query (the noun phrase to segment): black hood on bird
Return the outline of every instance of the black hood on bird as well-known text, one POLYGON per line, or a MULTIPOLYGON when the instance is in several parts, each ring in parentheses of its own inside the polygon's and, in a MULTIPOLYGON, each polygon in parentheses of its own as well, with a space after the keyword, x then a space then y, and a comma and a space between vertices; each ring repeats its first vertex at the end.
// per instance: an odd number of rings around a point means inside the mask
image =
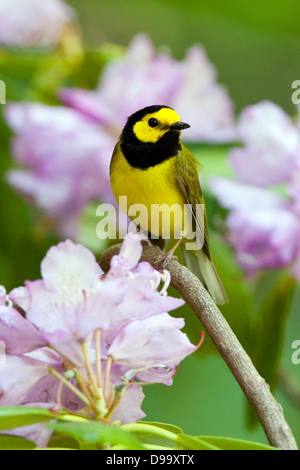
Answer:
POLYGON ((172 157, 176 156, 181 149, 180 138, 180 134, 176 131, 169 130, 156 143, 146 143, 139 141, 133 132, 128 135, 122 135, 121 142, 121 148, 124 155, 130 165, 135 168, 144 169, 154 166, 167 160, 172 157))

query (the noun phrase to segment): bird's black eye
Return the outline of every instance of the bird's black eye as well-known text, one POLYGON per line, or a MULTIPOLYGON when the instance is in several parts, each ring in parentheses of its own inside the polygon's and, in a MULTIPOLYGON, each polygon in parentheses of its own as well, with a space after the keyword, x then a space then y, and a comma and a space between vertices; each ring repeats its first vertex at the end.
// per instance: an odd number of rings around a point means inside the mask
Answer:
POLYGON ((158 124, 158 123, 157 119, 153 118, 150 118, 148 122, 148 125, 153 128, 157 126, 158 124))

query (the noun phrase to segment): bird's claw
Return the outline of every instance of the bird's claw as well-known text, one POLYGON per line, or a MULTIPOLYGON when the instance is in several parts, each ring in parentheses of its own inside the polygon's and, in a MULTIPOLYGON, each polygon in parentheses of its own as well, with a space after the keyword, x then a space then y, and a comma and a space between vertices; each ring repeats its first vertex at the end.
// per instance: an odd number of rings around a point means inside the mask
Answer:
POLYGON ((174 254, 172 250, 171 250, 163 256, 154 262, 154 265, 158 264, 162 264, 162 268, 165 269, 169 262, 173 259, 177 259, 177 256, 174 256, 174 254))

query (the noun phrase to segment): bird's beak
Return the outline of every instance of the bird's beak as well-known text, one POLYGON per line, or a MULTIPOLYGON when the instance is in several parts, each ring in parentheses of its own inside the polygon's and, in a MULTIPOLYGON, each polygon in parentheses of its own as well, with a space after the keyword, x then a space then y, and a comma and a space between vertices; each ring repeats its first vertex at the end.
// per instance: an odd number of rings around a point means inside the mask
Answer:
POLYGON ((165 127, 164 129, 174 130, 179 131, 186 129, 190 127, 190 125, 184 122, 179 121, 165 127))

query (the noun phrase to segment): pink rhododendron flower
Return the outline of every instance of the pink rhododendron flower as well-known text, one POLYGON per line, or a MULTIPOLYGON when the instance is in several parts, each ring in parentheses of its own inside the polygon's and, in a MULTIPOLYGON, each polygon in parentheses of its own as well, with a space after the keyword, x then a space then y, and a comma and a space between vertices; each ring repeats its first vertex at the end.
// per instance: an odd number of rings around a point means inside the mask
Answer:
POLYGON ((300 281, 299 263, 300 255, 300 194, 299 190, 300 146, 300 131, 296 124, 276 105, 268 102, 264 102, 245 109, 242 113, 237 127, 239 137, 243 146, 232 150, 230 154, 230 163, 236 173, 237 181, 232 181, 221 178, 211 178, 211 188, 222 206, 229 210, 227 225, 229 230, 228 239, 235 249, 237 261, 247 274, 253 274, 259 270, 269 268, 279 268, 291 265, 292 274, 300 281), (274 191, 274 186, 279 183, 284 184, 284 194, 280 195, 274 191))
POLYGON ((45 341, 40 333, 34 325, 26 320, 15 308, 7 306, 0 306, 0 340, 5 342, 7 354, 13 351, 14 354, 21 354, 29 352, 35 349, 46 345, 45 341))
POLYGON ((142 370, 154 367, 162 366, 166 363, 171 363, 170 356, 177 362, 179 358, 183 357, 194 351, 194 347, 180 330, 184 325, 183 319, 172 318, 166 313, 162 313, 157 315, 131 321, 122 327, 117 334, 109 348, 107 354, 112 357, 113 361, 119 364, 138 370, 142 370))
POLYGON ((266 268, 277 268, 284 267, 293 262, 299 251, 300 228, 298 219, 291 213, 279 209, 274 211, 265 210, 231 213, 228 218, 228 226, 231 232, 231 241, 235 247, 239 263, 250 275, 258 270, 266 268), (280 220, 280 225, 277 221, 280 220))
MULTIPOLYGON (((24 355, 23 356, 6 354, 5 362, 6 363, 0 366, 0 406, 6 406, 23 403, 27 395, 35 386, 41 380, 49 375, 48 368, 46 363, 29 357, 24 355)), ((53 376, 49 378, 53 381, 53 376)))
POLYGON ((237 137, 245 146, 233 149, 230 154, 230 162, 236 174, 239 181, 257 186, 268 186, 279 183, 288 181, 292 175, 297 165, 300 161, 300 134, 299 130, 293 123, 291 118, 278 106, 270 102, 263 102, 257 105, 247 107, 241 114, 239 122, 237 126, 237 137))
MULTIPOLYGON (((192 344, 181 330, 184 325, 183 319, 172 318, 167 312, 183 305, 183 300, 167 296, 167 284, 160 289, 161 282, 169 282, 169 275, 157 271, 147 263, 138 263, 141 252, 141 242, 145 236, 130 233, 126 236, 119 254, 113 258, 111 270, 106 274, 102 272, 93 254, 85 247, 67 240, 50 249, 41 263, 41 279, 26 282, 24 287, 17 288, 7 295, 7 302, 0 307, 0 339, 6 345, 7 359, 5 367, 0 367, 0 405, 11 405, 41 403, 65 408, 73 413, 85 413, 87 406, 96 419, 121 419, 123 423, 134 422, 145 416, 140 407, 144 396, 139 381, 170 384, 181 360, 199 347, 192 344), (90 382, 86 395, 87 386, 81 382, 90 382), (90 402, 90 393, 94 396, 90 402)), ((27 431, 34 434, 34 427, 27 431)))
POLYGON ((77 89, 67 89, 62 91, 61 97, 64 102, 92 118, 118 137, 125 123, 127 117, 139 109, 154 104, 163 104, 174 108, 184 120, 190 124, 191 128, 186 131, 184 138, 195 141, 218 142, 232 141, 235 137, 233 105, 224 87, 217 83, 215 69, 206 56, 204 49, 200 46, 196 45, 189 49, 185 58, 181 61, 176 61, 169 55, 165 53, 156 53, 153 44, 147 36, 140 34, 135 37, 128 48, 127 54, 123 57, 107 64, 101 76, 98 89, 93 92, 77 89))
POLYGON ((109 179, 109 163, 114 142, 111 137, 94 122, 76 111, 62 107, 48 106, 43 104, 15 103, 6 106, 5 113, 6 119, 15 133, 12 143, 12 151, 21 168, 10 170, 7 175, 10 184, 29 199, 46 214, 47 218, 55 224, 62 235, 76 238, 80 214, 85 205, 90 201, 103 199, 107 201, 113 200, 109 179))
POLYGON ((67 25, 74 21, 75 15, 74 10, 61 0, 43 0, 43 2, 36 0, 0 0, 0 44, 12 46, 21 46, 25 47, 38 46, 48 46, 53 45, 59 42, 67 25))

